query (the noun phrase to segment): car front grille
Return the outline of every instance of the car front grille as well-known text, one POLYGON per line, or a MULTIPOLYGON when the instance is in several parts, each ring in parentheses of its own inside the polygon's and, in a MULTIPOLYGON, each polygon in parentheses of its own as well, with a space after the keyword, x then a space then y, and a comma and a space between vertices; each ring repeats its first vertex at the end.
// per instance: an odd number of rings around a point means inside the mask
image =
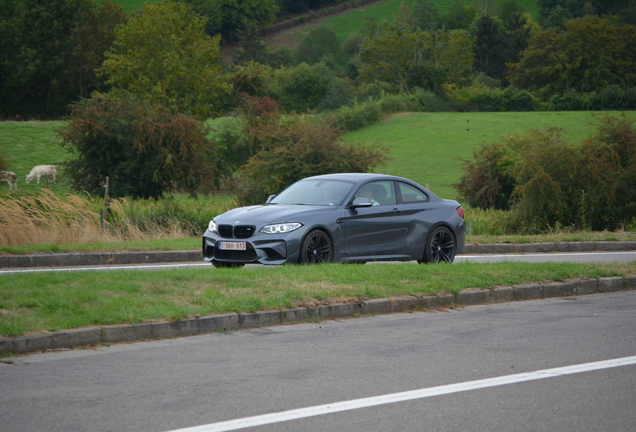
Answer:
POLYGON ((218 228, 219 235, 224 238, 228 238, 245 239, 250 238, 254 234, 256 226, 242 225, 233 226, 231 225, 219 225, 218 228))

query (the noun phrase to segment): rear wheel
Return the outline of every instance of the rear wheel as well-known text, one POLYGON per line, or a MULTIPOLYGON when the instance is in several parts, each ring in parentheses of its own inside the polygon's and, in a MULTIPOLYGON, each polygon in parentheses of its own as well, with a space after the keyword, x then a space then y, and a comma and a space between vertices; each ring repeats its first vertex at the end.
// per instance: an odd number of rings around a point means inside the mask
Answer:
POLYGON ((212 261, 212 265, 216 268, 239 268, 244 266, 244 263, 228 262, 212 261))
POLYGON ((434 229, 429 235, 426 244, 422 262, 427 263, 436 263, 443 262, 452 263, 454 259, 456 251, 456 240, 449 228, 441 226, 434 229))
POLYGON ((300 257, 300 264, 309 264, 328 263, 333 261, 333 248, 332 243, 328 235, 322 230, 317 229, 309 232, 303 241, 301 246, 300 257))

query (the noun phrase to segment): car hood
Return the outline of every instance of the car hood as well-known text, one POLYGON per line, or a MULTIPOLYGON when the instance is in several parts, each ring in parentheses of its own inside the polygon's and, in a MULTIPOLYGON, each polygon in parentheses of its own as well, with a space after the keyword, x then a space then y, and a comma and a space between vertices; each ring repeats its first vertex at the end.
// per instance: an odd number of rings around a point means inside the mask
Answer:
POLYGON ((296 205, 267 205, 244 207, 231 210, 213 219, 218 223, 241 224, 259 224, 275 223, 298 222, 302 223, 304 218, 314 214, 334 212, 340 206, 318 206, 296 205))

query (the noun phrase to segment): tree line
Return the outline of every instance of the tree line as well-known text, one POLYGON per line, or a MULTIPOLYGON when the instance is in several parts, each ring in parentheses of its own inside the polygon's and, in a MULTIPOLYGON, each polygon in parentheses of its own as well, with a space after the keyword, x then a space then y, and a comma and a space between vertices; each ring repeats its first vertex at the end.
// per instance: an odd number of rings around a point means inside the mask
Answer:
POLYGON ((287 111, 327 110, 388 93, 415 93, 417 89, 433 92, 441 98, 455 102, 460 110, 543 109, 598 109, 610 99, 620 100, 624 110, 636 107, 636 28, 636 0, 622 1, 538 0, 539 14, 536 22, 516 0, 468 4, 458 1, 442 16, 429 0, 415 0, 411 9, 403 4, 390 22, 368 19, 364 27, 341 42, 327 26, 314 29, 296 48, 271 50, 262 36, 262 30, 283 17, 333 5, 343 1, 229 0, 175 0, 184 8, 164 8, 153 27, 139 27, 139 13, 127 14, 111 0, 0 0, 0 119, 59 118, 67 114, 69 104, 88 97, 95 91, 105 92, 125 85, 126 77, 113 77, 120 51, 133 46, 130 37, 145 42, 145 52, 131 53, 139 64, 137 70, 129 69, 128 74, 148 75, 147 82, 153 82, 158 76, 141 68, 145 62, 150 70, 161 69, 163 91, 174 93, 171 98, 182 112, 191 113, 193 103, 209 106, 195 111, 213 116, 236 108, 240 92, 253 96, 266 95, 278 100, 287 111), (231 43, 239 43, 231 57, 198 53, 189 54, 161 39, 168 31, 190 32, 169 26, 187 8, 202 25, 203 32, 223 49, 231 43), (233 88, 229 92, 190 95, 190 102, 178 101, 188 84, 212 78, 212 74, 233 88), (208 61, 208 68, 191 70, 190 77, 170 67, 181 61, 185 70, 187 61, 208 61))
POLYGON ((58 118, 70 113, 68 127, 61 133, 64 145, 73 156, 64 169, 74 189, 98 194, 106 176, 110 176, 113 196, 158 197, 175 188, 193 194, 209 192, 222 185, 235 191, 244 204, 275 192, 301 176, 352 169, 366 171, 383 163, 379 147, 347 146, 339 139, 344 132, 378 120, 383 113, 394 111, 601 109, 635 109, 636 101, 636 32, 633 2, 539 0, 540 12, 536 22, 516 0, 467 4, 457 1, 441 16, 429 0, 415 0, 411 8, 403 4, 390 22, 367 19, 361 30, 340 41, 329 27, 317 26, 294 48, 270 49, 260 32, 279 15, 282 3, 271 0, 171 0, 144 4, 140 12, 127 15, 113 1, 73 0, 0 0, 0 28, 7 37, 0 39, 0 116, 7 118, 58 118), (204 120, 232 113, 235 117, 211 138, 204 120), (221 54, 230 42, 239 41, 230 56, 221 54), (308 118, 304 113, 322 113, 308 118))

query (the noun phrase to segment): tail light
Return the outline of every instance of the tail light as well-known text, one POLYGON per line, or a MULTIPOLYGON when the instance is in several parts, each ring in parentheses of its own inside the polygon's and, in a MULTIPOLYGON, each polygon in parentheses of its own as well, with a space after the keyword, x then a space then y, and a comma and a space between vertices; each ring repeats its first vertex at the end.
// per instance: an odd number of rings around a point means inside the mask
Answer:
POLYGON ((463 220, 464 218, 464 212, 462 207, 460 206, 461 207, 457 207, 456 210, 459 215, 463 220))

